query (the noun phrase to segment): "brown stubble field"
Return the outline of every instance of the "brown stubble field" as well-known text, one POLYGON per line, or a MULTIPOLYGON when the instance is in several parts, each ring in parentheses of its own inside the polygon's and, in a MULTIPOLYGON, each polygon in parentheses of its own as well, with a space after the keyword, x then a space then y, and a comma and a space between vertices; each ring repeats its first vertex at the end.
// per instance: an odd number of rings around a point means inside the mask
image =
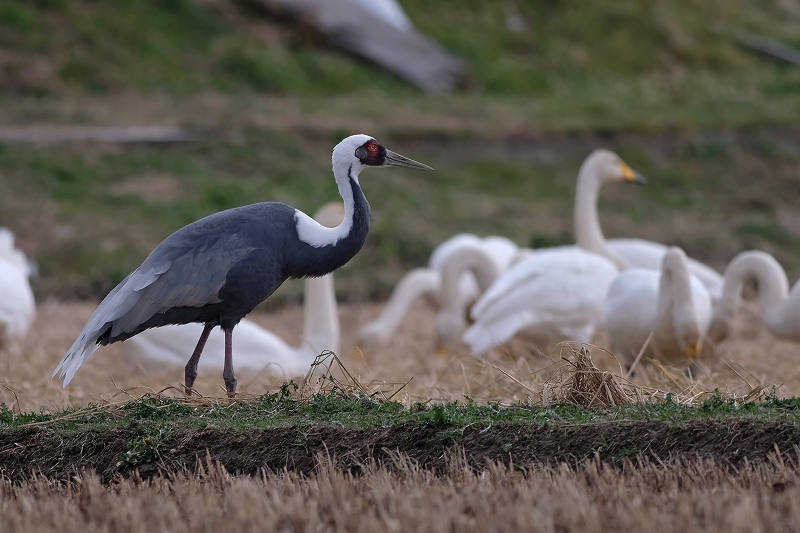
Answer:
POLYGON ((189 530, 194 532, 217 531, 408 531, 429 532, 492 531, 595 532, 608 531, 763 532, 796 530, 800 507, 800 474, 796 456, 774 454, 769 461, 736 469, 697 459, 668 464, 642 460, 617 469, 592 459, 578 466, 534 467, 522 470, 494 464, 477 474, 456 457, 452 457, 445 472, 436 475, 396 456, 392 471, 371 463, 357 475, 334 469, 324 457, 319 457, 317 472, 307 477, 288 472, 266 473, 252 477, 230 476, 220 465, 211 463, 197 472, 143 481, 134 477, 105 486, 91 472, 76 476, 67 483, 56 483, 41 477, 16 486, 0 481, 0 523, 4 530, 27 532, 113 531, 118 533, 189 530))
MULTIPOLYGON (((433 326, 434 311, 425 302, 417 302, 394 338, 386 347, 371 351, 363 351, 356 347, 358 327, 380 313, 381 304, 346 304, 339 307, 342 329, 342 363, 361 383, 390 394, 406 384, 394 399, 407 403, 432 400, 463 401, 466 396, 482 402, 491 401, 505 403, 541 401, 541 392, 560 367, 561 355, 570 351, 568 346, 552 346, 544 354, 525 341, 515 341, 483 358, 472 355, 465 350, 452 353, 447 358, 437 354, 433 326)), ((161 372, 150 371, 126 359, 117 345, 102 347, 81 369, 65 390, 56 379, 49 379, 52 370, 76 337, 96 305, 90 302, 65 302, 49 300, 39 306, 36 322, 26 340, 0 353, 0 367, 5 377, 0 383, 0 400, 16 411, 60 410, 69 407, 82 407, 90 403, 117 403, 167 388, 165 395, 178 395, 184 369, 170 366, 161 372)), ((743 396, 756 387, 778 387, 778 397, 800 396, 800 345, 776 339, 759 324, 753 306, 747 305, 740 311, 733 337, 716 347, 706 346, 697 370, 689 376, 677 369, 663 369, 643 362, 630 380, 636 385, 668 392, 682 392, 693 395, 718 389, 743 396)), ((289 305, 275 311, 252 313, 250 318, 294 344, 298 344, 302 327, 302 307, 289 305)), ((259 395, 276 390, 287 378, 301 382, 303 377, 239 372, 239 391, 245 395, 259 395)), ((204 397, 224 397, 221 370, 200 373, 196 388, 204 397)), ((601 369, 620 375, 620 367, 613 355, 604 350, 605 341, 601 332, 595 340, 597 346, 591 350, 594 363, 601 369)))
MULTIPOLYGON (((67 483, 35 477, 25 482, 0 480, 0 531, 221 531, 594 531, 794 531, 800 511, 800 450, 778 450, 764 462, 734 465, 698 458, 672 461, 646 457, 613 466, 597 461, 552 466, 487 464, 483 470, 468 467, 456 448, 443 471, 429 470, 400 455, 393 456, 391 468, 369 463, 356 476, 320 455, 316 472, 306 476, 290 471, 264 472, 259 476, 232 476, 218 463, 193 471, 180 471, 142 481, 136 474, 104 484, 92 471, 75 476, 67 483)), ((406 384, 394 398, 408 405, 415 401, 485 401, 541 403, 549 382, 563 366, 559 355, 569 349, 552 346, 547 356, 518 340, 482 359, 461 351, 444 358, 436 353, 432 328, 434 312, 425 302, 417 302, 390 346, 365 354, 354 347, 358 326, 378 315, 382 304, 340 304, 343 341, 342 362, 364 386, 390 394, 406 384)), ((82 327, 97 303, 48 300, 39 306, 37 319, 26 341, 0 355, 4 379, 0 384, 0 400, 18 411, 57 410, 94 404, 120 404, 155 390, 178 397, 183 368, 167 368, 156 374, 125 360, 117 344, 99 349, 66 390, 49 374, 82 327)), ((757 321, 749 301, 738 317, 734 337, 715 349, 706 348, 699 373, 692 379, 678 371, 664 371, 646 363, 631 380, 637 386, 681 393, 683 399, 717 389, 743 396, 757 386, 779 386, 778 396, 800 395, 799 345, 774 339, 757 321)), ((249 317, 292 343, 298 343, 303 321, 301 306, 289 305, 270 312, 258 311, 249 317)), ((239 372, 240 391, 246 397, 276 390, 285 377, 239 372)), ((220 371, 201 374, 196 385, 202 395, 225 401, 220 371)), ((603 347, 602 332, 590 352, 597 367, 619 374, 619 365, 603 347)))

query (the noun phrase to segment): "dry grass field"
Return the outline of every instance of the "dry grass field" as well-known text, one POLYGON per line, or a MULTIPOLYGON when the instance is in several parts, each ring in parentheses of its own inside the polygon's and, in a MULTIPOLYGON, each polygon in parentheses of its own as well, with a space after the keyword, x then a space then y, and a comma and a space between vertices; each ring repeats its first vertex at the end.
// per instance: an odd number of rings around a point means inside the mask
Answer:
MULTIPOLYGON (((442 357, 436 353, 433 326, 433 310, 422 301, 415 305, 395 338, 389 345, 374 352, 363 352, 355 347, 358 327, 380 312, 380 304, 340 305, 343 345, 341 358, 347 368, 360 382, 390 393, 408 382, 395 399, 405 402, 437 400, 462 401, 469 397, 481 402, 494 401, 508 404, 523 401, 541 401, 542 388, 558 369, 562 347, 551 347, 547 356, 525 341, 515 341, 485 358, 478 358, 465 351, 442 357)), ((52 370, 70 345, 95 307, 94 303, 48 301, 40 305, 35 325, 25 342, 0 354, 0 368, 4 377, 0 384, 0 400, 16 411, 59 410, 68 407, 81 407, 91 403, 118 402, 172 386, 165 394, 176 394, 184 376, 182 367, 169 367, 158 373, 149 372, 132 361, 127 361, 117 345, 101 348, 77 375, 67 389, 50 377, 52 370)), ((734 336, 716 348, 706 346, 696 373, 689 376, 677 369, 660 369, 645 362, 631 379, 634 384, 670 392, 685 392, 690 395, 719 390, 742 395, 759 386, 778 387, 778 397, 800 396, 800 346, 773 338, 757 321, 750 308, 740 311, 734 336)), ((290 305, 276 311, 252 314, 251 318, 292 343, 298 343, 302 326, 302 307, 290 305)), ((259 373, 239 372, 239 389, 242 394, 259 395, 278 388, 285 379, 301 380, 302 376, 278 376, 264 372, 259 373)), ((200 373, 196 387, 203 396, 224 397, 221 370, 200 373)), ((620 368, 614 357, 602 349, 605 342, 601 333, 596 340, 598 348, 592 350, 593 361, 600 368, 620 375, 620 368)))
MULTIPOLYGON (((459 401, 467 397, 477 400, 507 403, 540 399, 543 387, 559 368, 561 347, 550 347, 546 356, 524 341, 515 341, 485 358, 478 358, 465 351, 443 357, 437 353, 433 329, 433 310, 423 302, 417 302, 391 344, 373 352, 363 352, 355 346, 358 327, 378 314, 381 304, 340 305, 343 350, 340 356, 348 370, 362 383, 391 392, 408 382, 395 399, 404 402, 438 400, 459 401)), ((127 361, 116 344, 101 348, 77 374, 67 389, 49 376, 95 307, 94 303, 48 301, 40 305, 36 323, 24 343, 0 354, 0 368, 4 377, 0 384, 0 400, 18 411, 60 410, 66 407, 81 407, 91 403, 118 402, 183 383, 183 368, 169 367, 158 373, 149 372, 132 361, 127 361)), ((800 396, 800 345, 776 339, 762 327, 749 306, 740 311, 734 336, 715 349, 707 345, 691 377, 676 368, 668 371, 644 363, 630 380, 635 384, 668 392, 685 392, 690 395, 719 390, 742 395, 759 386, 778 387, 778 397, 800 396)), ((277 311, 251 314, 250 318, 292 343, 299 344, 302 327, 302 307, 287 306, 277 311)), ((239 372, 239 392, 256 396, 277 388, 286 379, 300 380, 301 376, 277 376, 273 374, 239 372)), ((200 374, 196 387, 203 396, 224 397, 221 369, 200 374)), ((615 357, 601 349, 593 349, 592 356, 597 367, 620 375, 620 369, 615 357)), ((602 348, 605 342, 601 333, 595 341, 602 348)))
POLYGON ((452 532, 474 531, 499 532, 537 531, 548 532, 584 531, 713 532, 755 532, 796 531, 800 514, 800 473, 796 458, 775 454, 770 461, 737 469, 699 460, 669 464, 640 461, 617 469, 592 460, 574 468, 568 466, 532 468, 522 471, 496 465, 476 474, 455 456, 444 473, 438 476, 398 457, 392 472, 373 464, 357 476, 331 468, 322 457, 317 472, 309 477, 290 473, 266 473, 252 477, 231 477, 221 466, 211 464, 197 472, 144 481, 130 478, 105 486, 91 473, 75 477, 68 483, 55 483, 39 477, 21 485, 0 482, 0 530, 20 532, 57 532, 112 531, 117 533, 190 530, 197 533, 227 531, 281 531, 371 532, 380 531, 452 532))
MULTIPOLYGON (((643 361, 626 383, 601 331, 589 351, 594 364, 635 398, 674 396, 668 401, 594 409, 558 393, 575 361, 573 346, 550 346, 542 351, 517 340, 481 359, 462 350, 442 358, 435 349, 433 310, 418 302, 390 345, 364 353, 355 346, 358 327, 373 318, 401 273, 424 263, 435 245, 457 232, 505 235, 522 246, 542 247, 574 242, 571 216, 575 178, 582 159, 594 148, 611 148, 651 181, 646 188, 606 187, 598 208, 608 237, 640 237, 678 246, 720 271, 737 252, 759 248, 776 256, 793 282, 800 273, 800 128, 800 71, 743 46, 739 35, 755 33, 789 46, 800 44, 800 0, 581 1, 401 0, 415 26, 465 61, 469 72, 463 92, 424 95, 393 76, 324 46, 317 39, 264 16, 252 0, 2 0, 0 4, 0 122, 6 130, 145 125, 181 127, 194 141, 168 144, 0 145, 0 224, 14 231, 18 244, 38 265, 36 322, 26 340, 0 352, 0 532, 311 531, 683 531, 800 531, 800 345, 777 340, 761 326, 750 300, 737 318, 734 336, 719 346, 706 346, 691 374, 643 361), (315 374, 287 401, 280 386, 295 376, 239 371, 240 402, 228 404, 220 370, 201 373, 195 387, 203 397, 178 401, 184 368, 145 369, 115 345, 99 349, 66 389, 49 376, 102 297, 172 231, 209 213, 261 199, 284 201, 307 212, 337 197, 330 171, 330 147, 348 133, 374 134, 391 148, 437 168, 433 177, 390 172, 364 183, 375 215, 368 243, 348 267, 336 273, 343 343, 335 375, 357 393, 367 391, 403 404, 307 393, 324 388, 315 374), (468 422, 460 415, 472 406, 479 416, 468 422), (523 23, 523 32, 509 27, 510 14, 523 23)), ((294 344, 302 330, 301 282, 290 282, 249 317, 294 344)))
MULTIPOLYGON (((483 470, 468 466, 455 447, 444 471, 427 468, 391 450, 391 469, 370 461, 357 471, 339 468, 320 454, 313 474, 282 471, 233 476, 212 461, 194 471, 185 468, 147 478, 115 476, 106 484, 91 470, 66 482, 43 477, 0 481, 0 530, 7 531, 229 531, 556 531, 784 531, 797 529, 800 503, 800 449, 778 451, 761 462, 732 464, 703 458, 666 460, 644 456, 612 465, 597 460, 546 466, 487 464, 483 470)), ((391 393, 406 384, 395 398, 408 405, 415 401, 464 400, 538 403, 560 367, 558 346, 546 357, 524 342, 513 342, 484 360, 463 352, 444 357, 436 353, 432 327, 433 311, 423 302, 417 303, 392 344, 372 354, 355 349, 357 327, 380 312, 380 304, 342 305, 340 311, 343 330, 342 361, 363 385, 391 393)), ((53 301, 41 303, 35 325, 25 342, 1 354, 0 400, 16 411, 50 411, 93 404, 119 404, 152 391, 180 385, 182 368, 151 373, 125 358, 117 345, 100 349, 66 390, 48 376, 96 304, 53 301)), ((779 386, 778 396, 800 395, 799 346, 771 338, 747 307, 739 314, 736 335, 720 347, 706 349, 698 373, 694 377, 644 364, 631 380, 638 386, 680 393, 685 399, 718 389, 742 396, 758 386, 779 386)), ((255 313, 251 318, 290 341, 298 342, 302 323, 302 308, 290 305, 271 312, 255 313)), ((285 376, 239 372, 240 390, 246 396, 277 390, 285 376)), ((220 372, 207 372, 198 378, 199 393, 225 401, 220 372)), ((602 333, 591 353, 598 367, 619 374, 615 359, 602 349, 602 333)), ((177 389, 168 389, 163 394, 179 396, 177 389)))

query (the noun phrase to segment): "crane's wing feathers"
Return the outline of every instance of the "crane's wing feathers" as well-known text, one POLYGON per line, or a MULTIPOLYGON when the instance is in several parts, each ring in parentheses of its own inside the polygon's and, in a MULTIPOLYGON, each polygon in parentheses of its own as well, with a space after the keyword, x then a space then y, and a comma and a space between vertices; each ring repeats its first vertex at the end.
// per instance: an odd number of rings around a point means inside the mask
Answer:
POLYGON ((110 292, 88 320, 83 330, 54 371, 53 376, 60 373, 66 386, 78 370, 98 347, 98 339, 105 336, 116 337, 124 333, 129 333, 157 314, 175 307, 198 307, 219 301, 218 293, 225 283, 227 274, 231 268, 253 250, 238 231, 242 219, 211 216, 185 227, 173 234, 156 247, 140 266, 110 292))

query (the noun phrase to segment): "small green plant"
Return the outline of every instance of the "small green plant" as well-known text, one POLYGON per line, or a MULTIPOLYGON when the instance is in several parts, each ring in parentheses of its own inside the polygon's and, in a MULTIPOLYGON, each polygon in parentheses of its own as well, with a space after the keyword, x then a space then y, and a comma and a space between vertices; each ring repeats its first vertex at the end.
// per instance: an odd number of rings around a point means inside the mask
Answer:
POLYGON ((127 451, 119 457, 116 463, 116 467, 121 470, 125 470, 156 461, 160 457, 159 448, 163 443, 165 431, 161 428, 156 435, 146 435, 134 439, 129 443, 127 451))
POLYGON ((170 399, 163 399, 145 398, 135 403, 130 418, 137 420, 147 420, 162 421, 191 414, 193 410, 191 407, 176 400, 170 399))
POLYGON ((452 415, 448 412, 447 405, 435 405, 422 415, 421 420, 421 424, 426 427, 431 426, 438 426, 452 424, 453 422, 452 415))
POLYGON ((308 430, 298 430, 298 434, 293 443, 294 446, 301 447, 305 447, 307 443, 308 439, 308 430))
POLYGON ((15 416, 12 410, 4 402, 0 404, 0 424, 6 426, 10 426, 14 423, 15 416))
POLYGON ((443 444, 448 445, 452 444, 456 442, 461 438, 463 434, 462 429, 456 428, 449 428, 444 430, 439 433, 439 439, 443 444))

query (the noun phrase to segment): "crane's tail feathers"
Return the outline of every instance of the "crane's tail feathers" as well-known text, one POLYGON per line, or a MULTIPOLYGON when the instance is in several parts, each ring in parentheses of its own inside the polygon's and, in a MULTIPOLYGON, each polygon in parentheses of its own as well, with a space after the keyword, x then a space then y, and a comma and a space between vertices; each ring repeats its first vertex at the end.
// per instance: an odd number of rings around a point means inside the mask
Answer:
POLYGON ((72 379, 77 371, 89 358, 98 349, 98 344, 96 344, 96 337, 92 340, 85 343, 80 347, 79 342, 83 338, 83 334, 62 359, 51 376, 53 379, 57 374, 64 379, 63 386, 66 387, 72 379))
POLYGON ((66 387, 72 379, 77 371, 90 357, 98 349, 98 339, 113 326, 114 321, 122 317, 131 310, 141 297, 140 293, 132 290, 129 282, 137 271, 135 271, 114 288, 99 305, 89 319, 76 340, 59 363, 50 378, 54 378, 57 374, 64 378, 63 386, 66 387))

